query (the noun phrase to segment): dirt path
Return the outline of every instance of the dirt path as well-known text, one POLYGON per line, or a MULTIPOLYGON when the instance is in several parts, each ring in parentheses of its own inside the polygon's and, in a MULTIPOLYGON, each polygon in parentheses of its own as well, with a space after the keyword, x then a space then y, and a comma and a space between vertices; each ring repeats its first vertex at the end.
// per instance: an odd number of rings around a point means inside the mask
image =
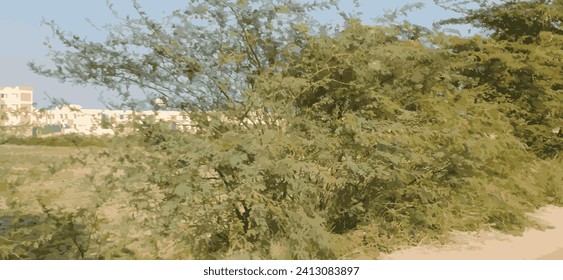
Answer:
POLYGON ((381 255, 379 259, 414 260, 498 260, 532 260, 536 259, 549 260, 563 260, 563 207, 547 206, 533 213, 531 217, 550 227, 544 231, 533 229, 526 230, 522 236, 512 236, 497 232, 461 233, 455 233, 454 237, 455 243, 443 246, 423 246, 410 248, 394 252, 390 254, 381 255))

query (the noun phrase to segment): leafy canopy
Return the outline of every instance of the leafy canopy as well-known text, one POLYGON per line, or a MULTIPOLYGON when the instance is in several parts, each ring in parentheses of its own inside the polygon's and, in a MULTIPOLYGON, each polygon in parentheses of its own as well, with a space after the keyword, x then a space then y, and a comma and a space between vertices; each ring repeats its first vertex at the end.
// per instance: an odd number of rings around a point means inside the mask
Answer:
MULTIPOLYGON (((530 224, 523 212, 547 203, 563 204, 561 160, 540 161, 530 152, 521 130, 548 137, 543 130, 560 122, 557 81, 561 77, 557 33, 549 27, 538 34, 507 31, 500 24, 508 9, 485 7, 463 19, 443 23, 476 22, 497 31, 492 37, 461 38, 442 34, 405 22, 396 24, 391 17, 386 26, 368 26, 349 16, 343 29, 319 25, 309 16, 312 10, 337 7, 337 1, 306 2, 280 1, 192 1, 160 23, 150 18, 136 3, 137 17, 126 17, 121 25, 109 27, 105 42, 92 42, 50 24, 57 39, 68 48, 62 51, 51 48, 55 69, 29 64, 37 73, 75 83, 100 85, 118 92, 127 106, 134 104, 128 90, 139 86, 149 97, 160 97, 170 108, 184 110, 196 128, 194 134, 171 129, 169 124, 148 119, 130 124, 136 132, 108 143, 109 150, 84 156, 100 165, 89 180, 96 190, 91 205, 76 214, 91 222, 89 246, 79 246, 81 258, 256 259, 317 259, 353 257, 360 249, 374 256, 377 250, 387 251, 410 242, 416 244, 427 237, 443 240, 450 230, 476 230, 488 226, 507 231, 519 231, 530 224), (118 209, 119 217, 109 217, 106 209, 118 209), (539 38, 528 42, 527 35, 539 38)), ((552 4, 541 0, 535 4, 510 4, 514 14, 552 4)), ((560 151, 560 142, 545 142, 537 155, 551 155, 560 151)))

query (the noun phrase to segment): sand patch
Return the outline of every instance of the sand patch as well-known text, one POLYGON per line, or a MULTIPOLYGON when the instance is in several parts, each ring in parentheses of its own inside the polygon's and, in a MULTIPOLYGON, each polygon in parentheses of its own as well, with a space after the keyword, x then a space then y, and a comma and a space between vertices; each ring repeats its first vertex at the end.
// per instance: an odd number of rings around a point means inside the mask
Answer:
POLYGON ((396 260, 521 260, 550 259, 563 260, 563 207, 546 206, 531 214, 531 217, 549 228, 545 230, 531 229, 526 230, 522 236, 514 236, 495 231, 461 233, 457 232, 453 233, 453 243, 442 246, 422 246, 409 248, 397 251, 390 254, 382 254, 379 259, 396 260))

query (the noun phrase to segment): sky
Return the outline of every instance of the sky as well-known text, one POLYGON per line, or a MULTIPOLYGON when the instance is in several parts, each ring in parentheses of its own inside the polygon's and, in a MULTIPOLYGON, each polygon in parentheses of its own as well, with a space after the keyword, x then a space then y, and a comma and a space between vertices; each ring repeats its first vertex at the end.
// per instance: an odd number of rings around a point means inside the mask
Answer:
MULTIPOLYGON (((48 49, 44 44, 46 38, 51 36, 49 27, 41 25, 42 19, 55 21, 63 30, 72 32, 92 40, 100 41, 105 38, 104 33, 98 30, 89 23, 99 26, 106 24, 119 22, 111 13, 106 4, 106 0, 90 0, 86 1, 68 0, 51 0, 47 1, 37 0, 0 0, 0 86, 33 86, 35 108, 43 108, 51 104, 47 96, 63 99, 73 104, 80 104, 84 108, 95 108, 100 109, 105 107, 100 98, 100 94, 105 89, 85 86, 77 86, 61 83, 55 79, 39 76, 28 69, 27 62, 32 61, 45 65, 52 65, 47 56, 48 49)), ((374 24, 373 19, 384 14, 385 12, 399 8, 408 3, 421 2, 425 4, 424 8, 413 12, 407 17, 410 22, 430 27, 434 21, 457 15, 434 5, 432 0, 359 0, 363 23, 374 24)), ((138 0, 142 7, 155 19, 162 18, 173 10, 182 8, 188 0, 138 0)), ((113 6, 121 16, 129 14, 134 15, 130 0, 112 0, 113 6)), ((327 12, 316 15, 321 22, 338 22, 338 17, 336 13, 327 12)), ((351 0, 341 0, 341 6, 348 11, 354 8, 351 0)), ((467 31, 462 29, 462 33, 467 31)))

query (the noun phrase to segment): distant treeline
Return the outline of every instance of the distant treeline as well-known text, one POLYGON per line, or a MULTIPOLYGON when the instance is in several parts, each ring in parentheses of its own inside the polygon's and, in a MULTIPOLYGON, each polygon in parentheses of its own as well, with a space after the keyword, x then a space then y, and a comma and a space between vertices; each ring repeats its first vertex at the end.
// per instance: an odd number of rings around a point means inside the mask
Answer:
POLYGON ((52 146, 55 147, 87 147, 92 146, 96 147, 107 148, 107 137, 93 136, 80 135, 74 134, 69 135, 60 135, 45 137, 25 137, 11 136, 1 141, 0 144, 27 145, 52 146))

